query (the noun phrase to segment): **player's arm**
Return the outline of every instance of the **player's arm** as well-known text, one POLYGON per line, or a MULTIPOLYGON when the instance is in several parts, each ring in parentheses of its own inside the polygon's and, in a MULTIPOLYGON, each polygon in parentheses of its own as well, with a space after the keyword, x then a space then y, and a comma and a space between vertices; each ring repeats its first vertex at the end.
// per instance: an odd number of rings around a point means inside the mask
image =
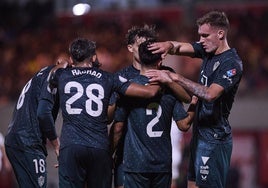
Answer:
POLYGON ((55 123, 52 112, 53 106, 53 102, 52 104, 49 100, 43 99, 41 99, 38 104, 37 115, 41 132, 46 136, 52 145, 54 149, 57 156, 59 155, 59 150, 60 144, 55 128, 55 123))
POLYGON ((160 76, 163 74, 159 72, 161 70, 148 70, 146 73, 146 77, 147 76, 150 78, 150 82, 159 82, 167 84, 168 83, 174 81, 176 82, 188 91, 199 98, 209 102, 214 100, 218 98, 224 91, 224 89, 223 87, 219 85, 214 83, 212 84, 208 87, 192 81, 178 74, 173 73, 169 72, 169 79, 165 76, 160 76))
POLYGON ((198 99, 197 97, 193 96, 190 104, 187 111, 188 116, 187 114, 186 118, 176 121, 176 123, 179 129, 184 132, 188 131, 192 124, 194 119, 195 112, 196 106, 198 99))
POLYGON ((194 49, 191 43, 182 42, 172 41, 166 41, 164 42, 159 42, 153 43, 149 45, 149 50, 150 50, 154 53, 163 53, 163 57, 164 57, 168 54, 175 55, 183 55, 193 57, 194 53, 194 49))
POLYGON ((6 154, 5 148, 4 145, 1 145, 0 148, 2 155, 2 161, 3 167, 2 165, 2 170, 8 171, 8 172, 12 170, 12 168, 8 158, 6 154))
POLYGON ((108 116, 108 124, 112 123, 113 119, 116 106, 116 103, 112 103, 114 104, 109 104, 108 109, 108 114, 107 112, 108 116))
POLYGON ((172 83, 168 83, 167 86, 171 89, 173 93, 176 97, 176 98, 182 102, 186 103, 190 103, 191 102, 191 98, 188 92, 181 86, 175 82, 170 82, 172 83))
MULTIPOLYGON (((175 82, 173 81, 171 81, 166 84, 171 90, 175 96, 178 100, 185 103, 189 103, 191 102, 191 98, 188 92, 181 86, 175 82)), ((162 66, 161 65, 160 70, 163 70, 172 72, 176 73, 175 72, 172 68, 164 66, 162 66)), ((163 72, 159 72, 164 74, 161 76, 168 76, 169 78, 169 75, 163 72)))
POLYGON ((114 153, 121 138, 123 134, 124 129, 125 121, 127 117, 127 111, 125 107, 126 101, 125 103, 124 98, 120 98, 120 100, 118 100, 115 112, 114 113, 114 121, 111 127, 110 132, 110 136, 109 134, 111 145, 111 152, 114 153))
POLYGON ((213 83, 208 87, 192 81, 178 74, 175 74, 171 73, 172 75, 172 80, 175 81, 187 90, 189 91, 199 98, 209 102, 216 100, 217 98, 221 96, 224 91, 224 89, 221 85, 214 83, 213 83))
POLYGON ((124 122, 116 121, 114 121, 111 127, 109 137, 110 137, 111 149, 111 151, 112 155, 115 151, 119 142, 120 138, 122 137, 123 133, 124 122))
POLYGON ((153 84, 143 85, 135 83, 131 83, 126 90, 124 95, 132 97, 136 97, 149 98, 154 97, 161 89, 160 85, 159 84, 151 83, 153 84))

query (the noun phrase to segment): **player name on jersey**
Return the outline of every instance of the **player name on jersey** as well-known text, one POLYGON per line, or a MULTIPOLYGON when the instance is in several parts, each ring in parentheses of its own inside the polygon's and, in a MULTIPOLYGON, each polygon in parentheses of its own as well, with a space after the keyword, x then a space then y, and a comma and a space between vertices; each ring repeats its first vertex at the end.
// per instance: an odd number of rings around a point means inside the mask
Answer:
POLYGON ((101 73, 94 70, 83 70, 76 69, 72 70, 72 73, 74 76, 86 74, 89 74, 98 78, 99 78, 103 75, 101 73))

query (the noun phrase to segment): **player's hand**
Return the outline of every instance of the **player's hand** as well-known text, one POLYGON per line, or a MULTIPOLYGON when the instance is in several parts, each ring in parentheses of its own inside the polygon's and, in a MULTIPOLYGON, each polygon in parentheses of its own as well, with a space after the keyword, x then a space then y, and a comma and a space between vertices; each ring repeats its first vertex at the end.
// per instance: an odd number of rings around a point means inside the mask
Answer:
POLYGON ((198 96, 197 98, 194 94, 192 97, 191 103, 190 104, 196 105, 198 101, 198 96))
POLYGON ((173 81, 171 77, 169 75, 169 71, 165 70, 160 70, 150 69, 152 70, 147 70, 145 73, 145 74, 149 79, 150 82, 159 82, 165 84, 171 83, 173 81))
POLYGON ((167 42, 159 42, 153 43, 148 46, 148 49, 152 51, 152 53, 162 53, 162 59, 164 59, 168 53, 173 47, 173 44, 169 41, 165 41, 167 42))

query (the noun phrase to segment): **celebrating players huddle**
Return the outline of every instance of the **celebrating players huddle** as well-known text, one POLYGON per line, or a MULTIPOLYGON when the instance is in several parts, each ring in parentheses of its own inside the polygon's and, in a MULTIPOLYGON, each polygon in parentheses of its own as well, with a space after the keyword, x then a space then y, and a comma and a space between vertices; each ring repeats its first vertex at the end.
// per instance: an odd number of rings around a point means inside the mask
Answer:
POLYGON ((13 167, 19 186, 23 187, 47 187, 46 150, 46 139, 50 140, 58 157, 59 187, 64 188, 72 187, 79 188, 111 188, 113 178, 115 187, 136 188, 170 188, 172 181, 172 150, 170 134, 172 119, 181 131, 187 131, 193 122, 193 135, 192 139, 188 178, 188 188, 205 187, 211 187, 224 188, 229 167, 232 148, 231 128, 228 122, 228 117, 242 74, 242 63, 235 50, 229 47, 226 38, 229 25, 228 19, 224 13, 212 11, 205 15, 197 21, 200 40, 195 43, 183 43, 174 41, 158 42, 153 27, 148 26, 131 28, 128 32, 127 39, 128 50, 133 54, 133 61, 132 65, 114 74, 102 70, 98 61, 95 42, 84 38, 78 38, 71 42, 69 47, 70 59, 61 58, 55 66, 46 67, 36 74, 24 87, 18 100, 6 137, 5 144, 7 155, 13 167), (199 84, 187 79, 176 73, 170 68, 162 65, 162 60, 168 53, 175 55, 187 55, 203 59, 199 84), (64 121, 59 140, 55 130, 55 121, 60 107, 64 121), (182 103, 190 103, 186 112, 182 103), (112 118, 113 123, 109 133, 108 124, 112 118), (200 169, 209 169, 206 173, 200 169), (114 168, 114 179, 112 172, 114 168))

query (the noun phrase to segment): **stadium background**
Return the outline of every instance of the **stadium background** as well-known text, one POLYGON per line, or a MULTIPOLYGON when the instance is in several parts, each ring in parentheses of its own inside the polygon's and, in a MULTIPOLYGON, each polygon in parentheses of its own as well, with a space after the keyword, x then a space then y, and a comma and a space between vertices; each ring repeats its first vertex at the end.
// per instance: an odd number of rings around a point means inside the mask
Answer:
MULTIPOLYGON (((0 56, 1 60, 0 67, 0 130, 4 135, 13 110, 14 104, 22 87, 31 76, 43 66, 53 63, 58 55, 67 52, 69 41, 78 36, 85 36, 97 42, 99 60, 103 64, 102 68, 108 71, 113 72, 131 63, 130 55, 127 51, 124 39, 126 32, 132 25, 155 24, 160 40, 172 40, 187 41, 198 40, 195 19, 207 11, 216 9, 225 11, 230 19, 231 27, 229 34, 229 41, 231 46, 236 48, 244 63, 244 75, 233 108, 230 119, 234 135, 234 145, 232 159, 232 169, 234 173, 231 188, 235 188, 235 184, 238 183, 237 188, 268 188, 267 174, 268 168, 268 65, 268 1, 232 0, 219 1, 207 0, 95 0, 90 1, 66 0, 1 0, 0 5, 0 56), (81 16, 73 16, 72 7, 77 3, 86 3, 90 4, 89 12, 81 16)), ((199 60, 182 57, 169 56, 164 63, 173 67, 178 72, 191 79, 196 80, 200 64, 199 60)), ((53 152, 49 146, 48 166, 49 188, 57 187, 57 170, 52 167, 56 160, 53 152)), ((9 174, 2 174, 0 187, 9 188, 5 183, 13 177, 9 174)), ((190 132, 184 135, 186 142, 191 137, 190 132)), ((61 117, 57 122, 57 130, 60 131, 61 117)))

